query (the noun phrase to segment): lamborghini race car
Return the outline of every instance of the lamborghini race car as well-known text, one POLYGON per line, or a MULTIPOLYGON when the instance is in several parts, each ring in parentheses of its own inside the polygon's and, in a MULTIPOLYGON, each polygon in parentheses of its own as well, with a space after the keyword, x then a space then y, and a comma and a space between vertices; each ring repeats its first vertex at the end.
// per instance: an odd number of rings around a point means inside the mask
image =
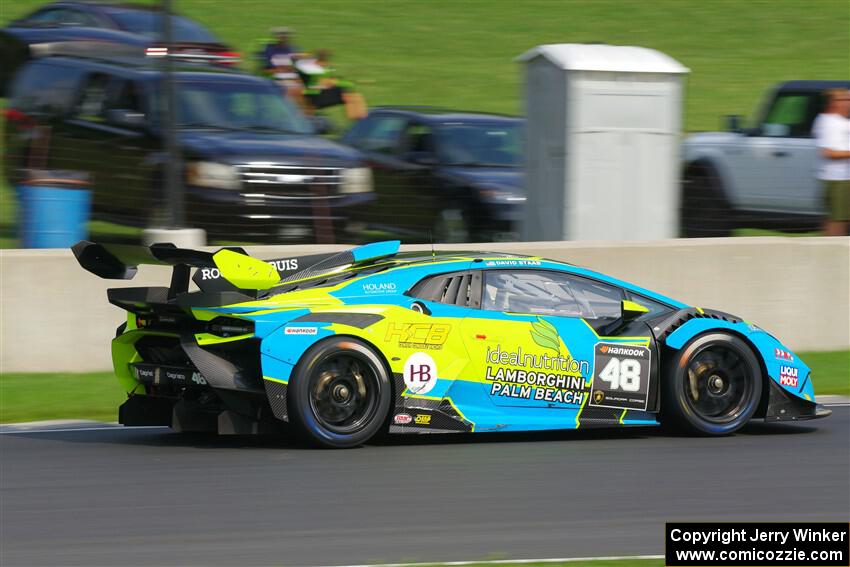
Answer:
POLYGON ((148 248, 104 245, 82 241, 72 248, 82 267, 103 278, 131 279, 141 263, 173 265, 170 287, 129 287, 108 289, 109 301, 129 312, 111 344, 115 372, 129 397, 119 408, 119 422, 125 425, 167 425, 179 431, 216 431, 227 435, 293 430, 310 442, 329 447, 352 447, 366 442, 378 434, 520 431, 663 425, 696 434, 721 435, 736 431, 754 417, 772 421, 824 418, 830 411, 816 404, 810 369, 778 339, 753 324, 723 312, 695 307, 580 267, 536 257, 486 252, 399 252, 398 241, 369 244, 339 253, 260 260, 235 247, 208 253, 156 244, 148 248))

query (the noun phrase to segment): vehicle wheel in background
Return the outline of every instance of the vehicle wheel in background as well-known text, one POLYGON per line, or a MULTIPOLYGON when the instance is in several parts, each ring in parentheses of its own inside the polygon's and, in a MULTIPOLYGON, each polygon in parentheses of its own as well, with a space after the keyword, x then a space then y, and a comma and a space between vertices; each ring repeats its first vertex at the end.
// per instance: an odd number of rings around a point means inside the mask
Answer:
POLYGON ((472 232, 470 224, 472 219, 461 206, 455 203, 452 203, 438 213, 434 225, 433 235, 435 243, 459 243, 470 242, 472 232))
POLYGON ((711 333, 696 337, 683 347, 670 362, 662 381, 662 422, 666 425, 673 425, 675 429, 697 434, 720 435, 732 433, 747 423, 759 406, 763 385, 763 378, 760 365, 754 353, 742 339, 726 333, 711 333))
POLYGON ((732 227, 732 212, 725 198, 721 180, 712 166, 705 164, 693 164, 688 167, 684 175, 682 185, 681 220, 681 236, 686 237, 721 237, 730 236, 732 227))
POLYGON ((290 421, 297 432, 310 443, 331 448, 348 448, 363 444, 374 436, 385 426, 392 399, 392 388, 389 374, 381 358, 363 342, 350 337, 334 337, 313 346, 305 353, 295 369, 288 388, 288 406, 290 421))

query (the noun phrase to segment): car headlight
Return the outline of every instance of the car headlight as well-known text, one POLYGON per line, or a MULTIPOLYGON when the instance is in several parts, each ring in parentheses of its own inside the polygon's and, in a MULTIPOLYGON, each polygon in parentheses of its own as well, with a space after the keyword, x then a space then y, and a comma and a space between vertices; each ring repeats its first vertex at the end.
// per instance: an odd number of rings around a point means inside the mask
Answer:
POLYGON ((343 194, 348 194, 370 192, 373 190, 372 172, 370 168, 350 168, 343 170, 341 183, 339 192, 343 194))
POLYGON ((199 161, 189 162, 187 166, 187 184, 195 186, 208 187, 221 189, 238 190, 241 186, 238 171, 234 166, 215 162, 199 161))

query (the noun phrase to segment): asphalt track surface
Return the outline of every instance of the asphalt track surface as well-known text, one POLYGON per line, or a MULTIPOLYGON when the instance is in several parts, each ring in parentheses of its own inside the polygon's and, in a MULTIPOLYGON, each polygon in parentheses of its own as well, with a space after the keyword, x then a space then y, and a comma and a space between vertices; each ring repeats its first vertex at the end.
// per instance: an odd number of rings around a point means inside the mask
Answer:
POLYGON ((166 429, 117 429, 3 434, 0 439, 0 565, 174 565, 322 565, 397 562, 663 554, 663 523, 678 520, 820 520, 847 521, 850 512, 850 407, 844 405, 828 419, 793 425, 752 425, 735 436, 715 439, 666 436, 653 430, 401 438, 385 444, 344 451, 310 450, 279 439, 178 435, 166 429))

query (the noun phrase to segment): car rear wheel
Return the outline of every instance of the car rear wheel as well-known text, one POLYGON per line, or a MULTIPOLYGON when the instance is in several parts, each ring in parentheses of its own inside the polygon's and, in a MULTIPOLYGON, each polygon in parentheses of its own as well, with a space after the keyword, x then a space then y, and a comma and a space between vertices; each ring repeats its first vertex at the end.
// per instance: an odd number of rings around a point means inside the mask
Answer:
POLYGON ((288 400, 290 420, 297 431, 310 443, 331 448, 346 448, 361 445, 373 437, 385 426, 392 398, 392 389, 389 374, 381 358, 368 346, 362 342, 348 337, 335 337, 313 346, 304 355, 294 371, 288 390, 288 400))
POLYGON ((755 412, 761 399, 763 380, 760 365, 754 353, 742 339, 725 333, 712 333, 699 336, 692 340, 679 351, 670 364, 662 386, 662 420, 665 424, 690 433, 710 435, 720 435, 732 433, 745 425, 755 412))

